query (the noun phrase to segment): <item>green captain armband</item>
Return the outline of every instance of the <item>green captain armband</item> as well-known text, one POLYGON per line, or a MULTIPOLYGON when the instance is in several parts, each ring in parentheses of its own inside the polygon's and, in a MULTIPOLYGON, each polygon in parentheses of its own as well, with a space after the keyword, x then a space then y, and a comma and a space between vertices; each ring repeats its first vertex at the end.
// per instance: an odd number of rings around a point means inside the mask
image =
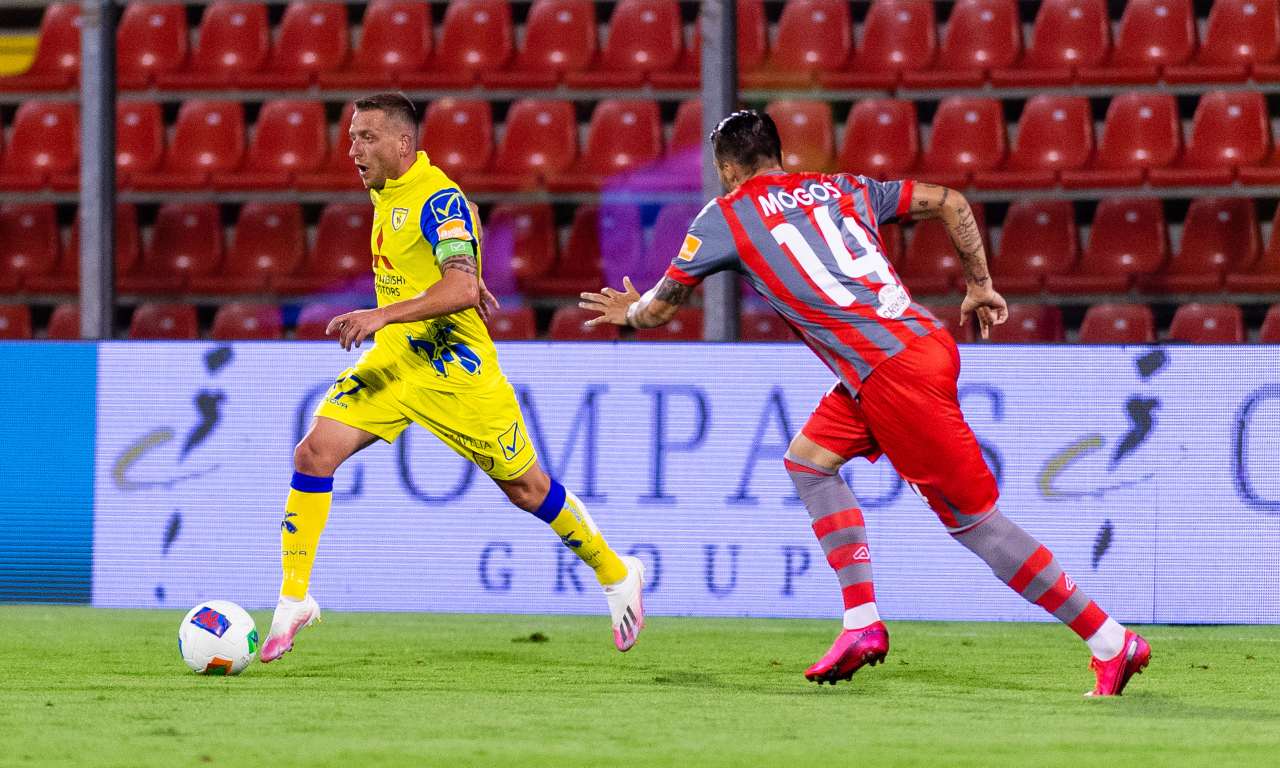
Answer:
POLYGON ((476 254, 474 242, 458 239, 447 239, 439 242, 436 246, 434 252, 438 264, 442 265, 451 258, 458 256, 465 256, 475 260, 476 254))

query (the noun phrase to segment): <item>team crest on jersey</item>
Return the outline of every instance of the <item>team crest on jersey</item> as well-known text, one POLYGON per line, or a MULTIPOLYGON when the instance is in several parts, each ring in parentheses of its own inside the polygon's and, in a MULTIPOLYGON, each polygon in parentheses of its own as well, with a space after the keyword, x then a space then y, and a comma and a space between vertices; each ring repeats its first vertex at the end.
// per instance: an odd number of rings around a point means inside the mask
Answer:
POLYGON ((395 208, 392 210, 391 223, 394 231, 398 231, 401 229, 407 219, 409 212, 408 208, 395 208))
POLYGON ((477 466, 479 466, 483 471, 488 472, 492 471, 495 465, 495 459, 491 456, 486 455, 477 451, 473 451, 472 456, 477 466))
POLYGON ((691 234, 687 234, 678 256, 679 259, 685 261, 692 261, 702 244, 702 240, 691 234))

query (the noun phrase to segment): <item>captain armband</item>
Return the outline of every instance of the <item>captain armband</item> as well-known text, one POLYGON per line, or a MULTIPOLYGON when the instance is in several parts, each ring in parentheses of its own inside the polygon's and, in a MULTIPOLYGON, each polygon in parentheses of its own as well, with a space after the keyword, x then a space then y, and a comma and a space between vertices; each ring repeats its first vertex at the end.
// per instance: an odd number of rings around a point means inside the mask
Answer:
POLYGON ((434 254, 438 264, 442 265, 448 260, 458 256, 468 257, 473 260, 477 257, 474 241, 455 239, 448 239, 439 241, 434 250, 434 254))

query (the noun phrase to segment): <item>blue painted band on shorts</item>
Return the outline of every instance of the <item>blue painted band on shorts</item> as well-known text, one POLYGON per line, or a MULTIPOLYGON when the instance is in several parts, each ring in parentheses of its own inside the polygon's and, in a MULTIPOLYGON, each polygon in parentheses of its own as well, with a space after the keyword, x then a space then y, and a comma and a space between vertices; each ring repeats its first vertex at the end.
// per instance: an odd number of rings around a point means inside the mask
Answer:
POLYGON ((547 496, 539 507, 533 514, 540 519, 549 524, 557 517, 564 507, 566 496, 565 488, 558 481, 551 479, 551 485, 547 496))
POLYGON ((298 491, 308 493, 328 493, 332 492, 334 483, 333 477, 320 477, 308 475, 300 472, 295 472, 292 477, 291 488, 298 491))

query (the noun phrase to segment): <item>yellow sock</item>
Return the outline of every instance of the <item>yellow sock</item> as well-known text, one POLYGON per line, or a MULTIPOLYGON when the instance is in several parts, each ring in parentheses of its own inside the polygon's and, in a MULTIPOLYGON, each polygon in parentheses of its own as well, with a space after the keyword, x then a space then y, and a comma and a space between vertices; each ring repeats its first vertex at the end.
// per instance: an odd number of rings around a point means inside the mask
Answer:
POLYGON ((316 477, 295 472, 286 503, 285 517, 281 524, 281 555, 283 578, 280 592, 282 596, 299 600, 306 596, 320 536, 324 528, 331 507, 333 479, 316 477))
POLYGON ((603 535, 595 525, 584 504, 574 495, 553 479, 551 489, 546 500, 535 515, 547 522, 569 549, 594 570, 598 582, 604 585, 614 584, 624 579, 627 574, 626 566, 608 544, 603 535))

